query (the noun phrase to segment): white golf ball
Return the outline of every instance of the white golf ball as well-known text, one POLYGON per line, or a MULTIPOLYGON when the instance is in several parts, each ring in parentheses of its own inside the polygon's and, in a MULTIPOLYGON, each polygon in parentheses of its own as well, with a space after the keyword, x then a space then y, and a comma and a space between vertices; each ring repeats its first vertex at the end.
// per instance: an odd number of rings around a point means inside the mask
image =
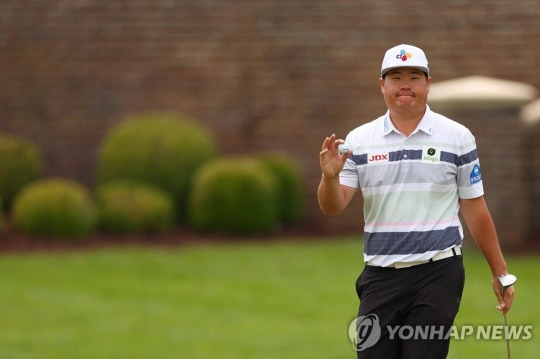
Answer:
POLYGON ((342 143, 344 144, 339 144, 338 149, 338 151, 340 155, 344 155, 348 153, 350 149, 350 147, 348 143, 342 143))

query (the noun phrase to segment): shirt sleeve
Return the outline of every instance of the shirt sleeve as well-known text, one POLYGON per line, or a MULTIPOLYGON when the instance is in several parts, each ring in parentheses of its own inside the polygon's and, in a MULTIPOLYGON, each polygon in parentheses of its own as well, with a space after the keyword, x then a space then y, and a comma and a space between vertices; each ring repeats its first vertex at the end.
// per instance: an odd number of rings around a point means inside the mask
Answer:
POLYGON ((466 135, 463 140, 460 152, 458 155, 457 182, 459 198, 464 199, 470 199, 482 196, 484 193, 480 163, 475 139, 471 132, 467 131, 466 135))
POLYGON ((350 187, 355 188, 359 188, 358 174, 357 170, 356 165, 352 160, 348 159, 345 164, 339 176, 340 180, 340 184, 350 187))
MULTIPOLYGON (((340 180, 340 184, 344 185, 348 187, 356 188, 356 189, 360 187, 358 174, 358 170, 356 164, 351 155, 347 160, 339 176, 340 180)), ((348 135, 345 141, 352 145, 350 141, 350 135, 348 135)), ((354 152, 354 145, 353 150, 354 152)))

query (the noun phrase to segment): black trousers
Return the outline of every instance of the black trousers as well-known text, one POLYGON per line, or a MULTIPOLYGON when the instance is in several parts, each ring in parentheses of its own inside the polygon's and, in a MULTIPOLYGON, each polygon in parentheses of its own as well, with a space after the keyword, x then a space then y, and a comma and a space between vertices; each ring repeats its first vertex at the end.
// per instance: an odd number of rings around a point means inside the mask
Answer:
POLYGON ((356 288, 360 301, 359 318, 366 317, 371 321, 367 324, 373 324, 373 314, 377 317, 381 335, 375 344, 371 343, 357 352, 357 358, 388 359, 399 358, 416 359, 431 358, 435 359, 446 358, 449 348, 449 337, 445 334, 450 330, 459 308, 464 285, 464 269, 461 255, 412 267, 397 269, 366 266, 356 283, 356 288))

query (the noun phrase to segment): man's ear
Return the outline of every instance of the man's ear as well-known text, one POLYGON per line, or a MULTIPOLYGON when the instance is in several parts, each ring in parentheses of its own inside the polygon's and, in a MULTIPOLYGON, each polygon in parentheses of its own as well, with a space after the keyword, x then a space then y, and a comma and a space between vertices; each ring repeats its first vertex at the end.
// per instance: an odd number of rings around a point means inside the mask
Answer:
POLYGON ((381 77, 380 79, 379 77, 379 82, 381 91, 384 95, 384 83, 385 79, 381 77))

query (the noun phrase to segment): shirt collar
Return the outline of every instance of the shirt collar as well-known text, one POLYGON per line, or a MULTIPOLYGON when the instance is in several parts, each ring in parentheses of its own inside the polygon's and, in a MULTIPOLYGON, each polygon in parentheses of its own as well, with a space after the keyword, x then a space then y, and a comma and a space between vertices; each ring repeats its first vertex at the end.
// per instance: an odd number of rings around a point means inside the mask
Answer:
MULTIPOLYGON (((426 110, 421 120, 413 134, 420 130, 427 134, 431 135, 433 131, 434 121, 434 117, 432 112, 428 105, 426 105, 426 110)), ((382 135, 385 136, 393 131, 398 132, 390 118, 389 109, 386 114, 382 119, 383 123, 382 130, 382 135)))

